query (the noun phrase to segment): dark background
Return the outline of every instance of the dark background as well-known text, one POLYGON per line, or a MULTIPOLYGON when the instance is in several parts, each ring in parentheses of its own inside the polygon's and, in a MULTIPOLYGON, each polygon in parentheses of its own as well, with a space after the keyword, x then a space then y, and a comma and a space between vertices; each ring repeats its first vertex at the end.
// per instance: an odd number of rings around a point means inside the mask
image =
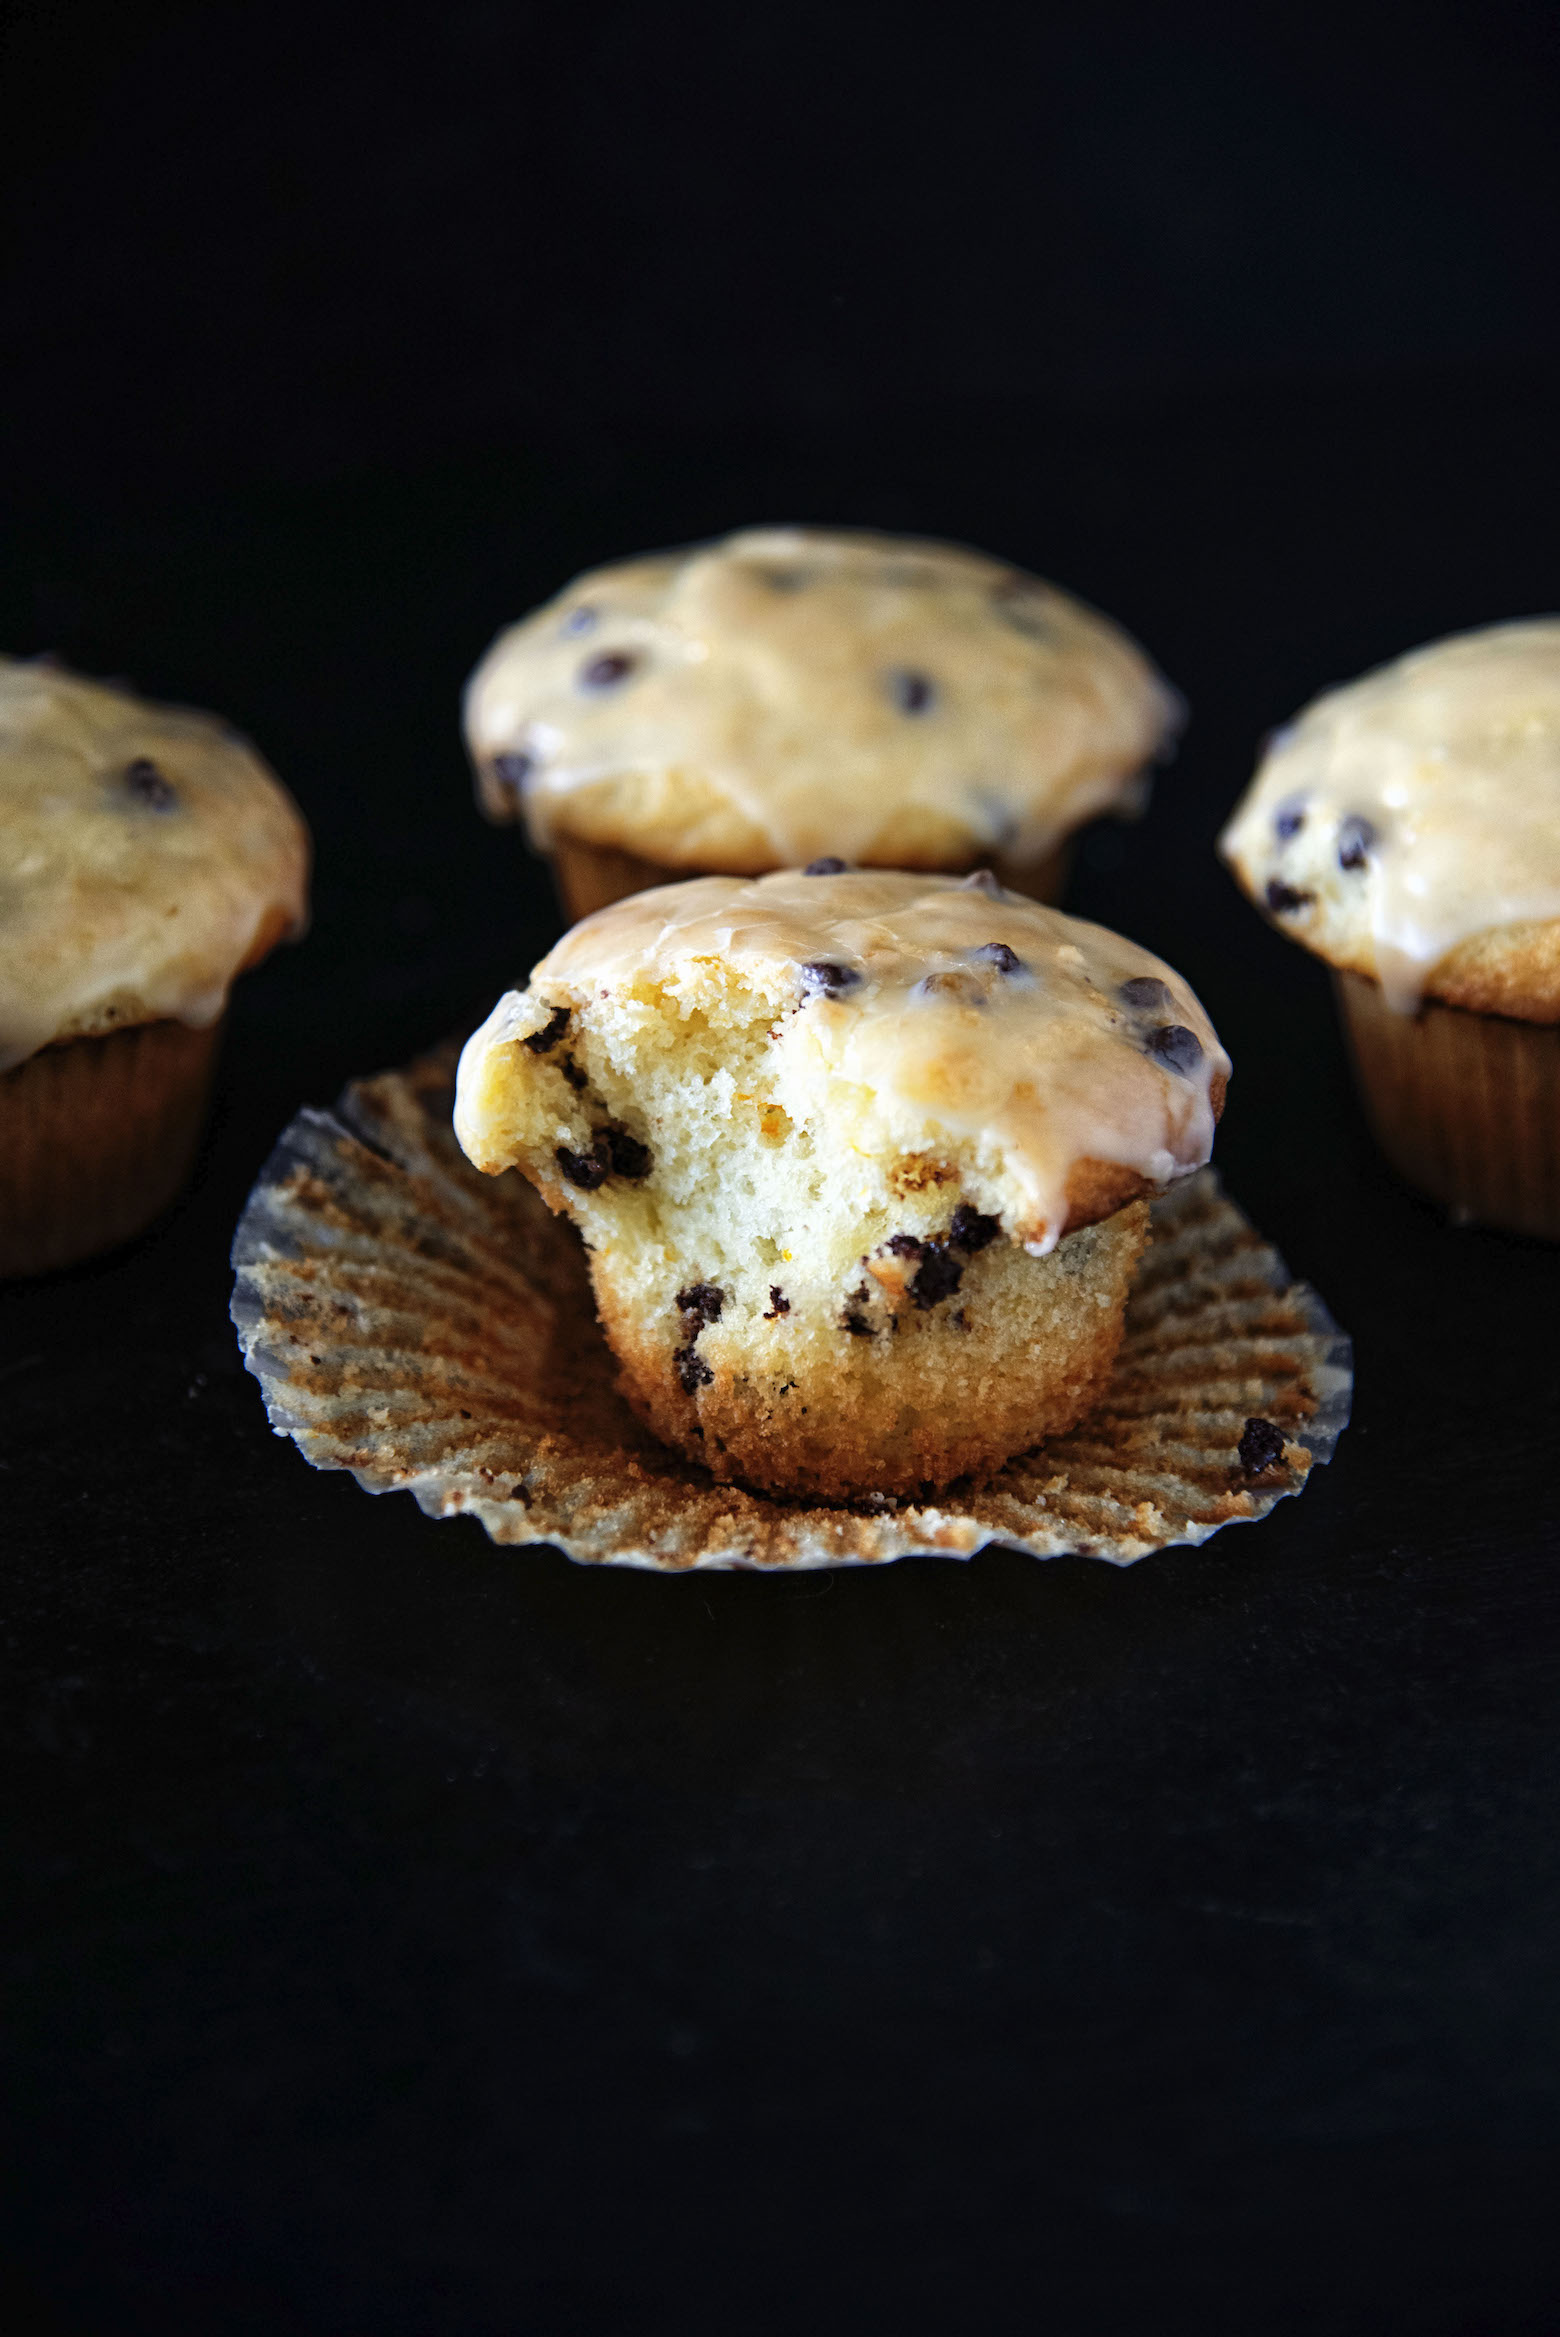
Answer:
POLYGON ((1558 19, 1547 7, 890 11, 619 6, 27 5, 4 14, 0 640, 222 711, 251 731, 299 795, 318 839, 315 932, 240 987, 210 1144, 172 1218, 117 1258, 0 1294, 0 1656, 4 1665, 2 2303, 54 2332, 471 2333, 908 2327, 1488 2335, 1560 2330, 1560 1925, 1555 1253, 1445 1224, 1378 1164, 1350 1100, 1322 974, 1245 909, 1209 849, 1263 731, 1319 687, 1435 633, 1560 603, 1558 19), (1357 1424, 1302 1503, 1131 1572, 1002 1556, 788 1580, 592 1574, 316 1475, 268 1433, 226 1324, 226 1246, 247 1186, 292 1111, 474 1019, 551 938, 546 881, 472 810, 454 717, 461 680, 495 629, 591 561, 761 518, 937 531, 1012 555, 1121 615, 1191 699, 1193 726, 1143 828, 1090 838, 1073 900, 1165 952, 1196 981, 1237 1062, 1219 1153, 1229 1186, 1358 1341, 1357 1424))

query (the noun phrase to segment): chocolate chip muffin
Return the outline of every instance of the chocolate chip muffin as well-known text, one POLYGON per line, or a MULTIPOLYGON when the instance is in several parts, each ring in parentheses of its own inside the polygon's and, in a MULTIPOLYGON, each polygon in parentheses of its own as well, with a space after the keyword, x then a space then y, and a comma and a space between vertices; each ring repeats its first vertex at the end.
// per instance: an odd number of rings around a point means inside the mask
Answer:
POLYGON ((150 1222, 181 1185, 198 1140, 221 1017, 234 976, 305 922, 308 834, 292 800, 245 740, 209 717, 144 701, 44 663, 0 659, 0 1274, 41 1271, 110 1247, 150 1222))
POLYGON ((1317 700, 1273 739, 1219 846, 1241 885, 1273 922, 1331 966, 1363 1101, 1385 1151, 1409 1180, 1462 1215, 1549 1238, 1560 1238, 1560 618, 1497 625, 1423 648, 1317 700))
POLYGON ((831 855, 856 864, 955 872, 990 863, 1009 884, 1046 899, 1060 891, 1068 836, 1094 815, 1140 808, 1146 768, 1178 727, 1179 701, 1117 626, 1053 586, 970 549, 866 534, 790 528, 746 531, 718 543, 594 571, 497 639, 466 691, 465 726, 482 808, 495 821, 523 820, 536 848, 551 854, 566 909, 573 916, 674 876, 705 872, 759 874, 831 855))
POLYGON ((577 925, 466 1044, 454 1120, 465 1152, 485 1172, 517 1167, 584 1235, 599 1314, 629 1401, 662 1439, 723 1477, 773 1492, 831 1498, 904 1493, 990 1469, 1079 1419, 1095 1402, 1114 1361, 1131 1276, 1148 1231, 1147 1196, 1206 1161, 1230 1066, 1204 1012, 1179 976, 1134 944, 974 878, 828 871, 695 880, 628 899, 577 925))

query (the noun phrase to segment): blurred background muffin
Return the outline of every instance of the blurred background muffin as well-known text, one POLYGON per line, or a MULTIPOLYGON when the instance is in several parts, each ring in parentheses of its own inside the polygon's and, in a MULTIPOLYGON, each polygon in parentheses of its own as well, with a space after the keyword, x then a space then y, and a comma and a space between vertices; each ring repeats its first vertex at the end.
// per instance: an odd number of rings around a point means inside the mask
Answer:
POLYGON ((1243 887, 1273 921, 1330 964, 1362 1100, 1383 1149, 1409 1181, 1468 1217, 1552 1239, 1560 1238, 1560 618, 1497 625, 1435 643, 1318 699, 1273 739, 1219 846, 1243 887))
POLYGON ((309 837, 293 800, 245 740, 217 720, 71 675, 43 661, 0 660, 0 1273, 15 1275, 62 1265, 109 1247, 146 1225, 182 1185, 199 1138, 223 1012, 234 976, 305 925, 309 837))
POLYGON ((831 856, 851 864, 958 873, 991 864, 1007 884, 1049 901, 1061 893, 1069 835, 1096 814, 1140 809, 1146 768, 1179 727, 1180 701, 1117 626, 1053 586, 964 547, 853 532, 786 528, 744 531, 720 542, 595 570, 498 638, 467 684, 464 724, 483 810, 495 821, 523 820, 533 845, 549 854, 570 917, 673 877, 705 873, 754 875, 831 856))

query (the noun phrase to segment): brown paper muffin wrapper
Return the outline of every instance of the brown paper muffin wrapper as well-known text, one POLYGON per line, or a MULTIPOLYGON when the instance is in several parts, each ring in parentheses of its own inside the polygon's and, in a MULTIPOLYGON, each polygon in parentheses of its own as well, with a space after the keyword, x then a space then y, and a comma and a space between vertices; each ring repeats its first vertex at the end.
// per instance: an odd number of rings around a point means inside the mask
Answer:
POLYGON ((15 1276, 60 1267, 107 1250, 141 1230, 171 1201, 186 1179, 202 1129, 221 1025, 198 1031, 176 1021, 164 1020, 48 1046, 0 1078, 0 1274, 15 1276))
POLYGON ((989 1482, 953 1484, 928 1503, 874 1498, 839 1506, 780 1501, 721 1484, 657 1443, 623 1404, 592 1306, 583 1256, 571 1228, 550 1216, 517 1172, 484 1179, 463 1157, 450 1129, 455 1049, 348 1088, 335 1113, 306 1109, 287 1129, 253 1191, 235 1237, 233 1319, 276 1432, 291 1436, 314 1466, 350 1470, 370 1493, 406 1488, 432 1516, 473 1513, 497 1543, 552 1543, 576 1560, 673 1571, 744 1567, 793 1569, 880 1562, 919 1552, 964 1557, 993 1542, 1043 1557, 1075 1552, 1122 1563, 1263 1515, 1330 1456, 1348 1417, 1353 1378, 1349 1341, 1204 1171, 1154 1204, 1154 1236, 1140 1268, 1107 1400, 1073 1433, 1011 1463, 989 1482), (1251 1474, 1238 1449, 1252 1419, 1271 1423, 1283 1436, 1282 1456, 1251 1474))
MULTIPOLYGON (((729 873, 724 871, 669 867, 631 853, 556 835, 548 853, 563 914, 570 923, 631 894, 704 874, 729 873)), ((1022 865, 999 857, 987 863, 1005 887, 1050 906, 1059 901, 1065 888, 1072 860, 1071 839, 1066 839, 1042 860, 1022 865)), ((963 874, 962 868, 939 873, 963 874)))
POLYGON ((1393 1012, 1374 979, 1335 970, 1334 983, 1363 1107, 1384 1153, 1408 1182, 1449 1207, 1457 1217, 1550 1240, 1560 1240, 1560 1025, 1530 1023, 1426 1001, 1416 1016, 1393 1012))

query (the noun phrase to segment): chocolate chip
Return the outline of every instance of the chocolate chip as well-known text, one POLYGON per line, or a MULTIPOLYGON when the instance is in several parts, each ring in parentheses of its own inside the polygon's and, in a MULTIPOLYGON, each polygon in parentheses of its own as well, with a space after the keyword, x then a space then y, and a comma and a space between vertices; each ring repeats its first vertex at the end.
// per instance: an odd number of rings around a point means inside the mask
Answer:
POLYGON ((1268 908, 1275 914, 1287 914, 1308 906, 1314 901, 1314 894, 1293 888, 1277 879, 1270 879, 1265 889, 1265 897, 1268 908))
POLYGON ((1135 1011, 1164 1010, 1172 1004, 1172 995, 1164 981, 1152 977, 1140 976, 1129 978, 1120 985, 1119 996, 1126 1005, 1135 1011))
POLYGON ((909 669, 901 669, 887 676, 887 686, 892 701, 900 711, 910 715, 918 715, 926 712, 935 704, 936 690, 934 683, 925 674, 909 669))
POLYGON ((1151 1030, 1146 1035, 1147 1050, 1170 1068, 1189 1077, 1203 1059, 1203 1047, 1195 1034, 1184 1025, 1166 1023, 1151 1030))
POLYGON ((786 1315, 791 1311, 789 1302, 780 1286, 770 1286, 769 1292, 771 1304, 763 1319, 770 1320, 786 1315))
POLYGON ((814 859, 805 866, 802 873, 809 877, 815 877, 846 872, 848 864, 839 857, 828 855, 814 859))
POLYGON ((875 1335, 872 1324, 858 1311, 852 1310, 845 1312, 842 1325, 851 1335, 859 1337, 871 1337, 875 1335))
POLYGON ((801 966, 803 998, 821 995, 831 999, 837 999, 861 983, 864 977, 855 969, 830 961, 810 961, 801 966))
POLYGON ((570 1011, 566 1006, 559 1006, 553 1010, 547 1023, 525 1039, 524 1043, 528 1049, 538 1054, 548 1053, 562 1036, 569 1023, 570 1011))
POLYGON ((930 1245, 911 1286, 911 1295, 918 1310, 928 1310, 957 1291, 965 1269, 963 1260, 954 1255, 952 1249, 939 1243, 930 1245))
POLYGON ((694 1344, 690 1342, 674 1352, 673 1361, 678 1378, 685 1392, 691 1396, 698 1387, 711 1384, 714 1376, 709 1366, 698 1354, 694 1344))
POLYGON ((1273 823, 1275 835, 1280 843, 1290 841, 1305 825, 1306 812, 1304 802, 1292 797, 1280 805, 1275 813, 1273 823))
POLYGON ((707 1282, 699 1282, 686 1287, 677 1294, 675 1304, 683 1315, 692 1317, 700 1324, 720 1319, 726 1296, 722 1288, 707 1282))
POLYGON ((981 1214, 967 1203, 961 1203, 955 1210, 950 1226, 948 1239, 954 1246, 972 1254, 988 1246, 1001 1233, 1001 1221, 997 1216, 981 1214))
POLYGON ((590 660, 580 669, 579 680, 581 687, 592 690, 601 690, 613 687, 625 680, 633 671, 638 661, 632 654, 625 652, 606 652, 590 660))
POLYGON ((577 1153, 564 1146, 556 1147, 555 1157, 565 1176, 580 1189, 590 1191, 598 1189, 611 1172, 612 1162, 606 1138, 599 1135, 588 1153, 577 1153))
POLYGON ((526 782, 536 767, 536 758, 527 751, 513 751, 496 755, 492 761, 492 774, 506 790, 517 796, 523 793, 526 782))
POLYGON ((899 1232, 890 1236, 884 1245, 892 1255, 899 1257, 925 1257, 929 1244, 907 1232, 899 1232))
POLYGON ((1009 896, 989 866, 972 870, 962 881, 963 889, 976 889, 996 899, 1004 899, 1009 896))
POLYGON ((134 800, 152 810, 163 813, 171 810, 177 802, 177 791, 154 762, 146 758, 136 758, 129 763, 123 774, 123 784, 134 800))
POLYGON ((588 1076, 578 1065, 572 1055, 566 1055, 561 1058, 558 1066, 569 1085, 577 1092, 583 1092, 588 1086, 588 1076))
POLYGON ((989 963, 1006 976, 1027 970, 1025 962, 1005 943, 998 941, 979 946, 971 953, 977 961, 989 963))
POLYGON ((1369 853, 1377 840, 1377 831, 1373 823, 1362 815, 1349 815, 1340 824, 1338 838, 1338 860, 1340 868, 1346 871, 1358 870, 1366 865, 1369 853))
POLYGON ((1241 1471, 1248 1476, 1260 1475, 1282 1459, 1285 1440, 1281 1431, 1273 1422, 1261 1417, 1247 1417, 1238 1445, 1238 1457, 1241 1471))
POLYGON ((612 1172, 631 1181, 639 1181, 648 1175, 653 1164, 653 1157, 649 1148, 623 1128, 613 1127, 606 1131, 605 1138, 612 1172))
POLYGON ((571 612, 562 624, 561 631, 565 636, 578 637, 593 631, 598 621, 597 612, 587 605, 582 605, 571 612))

